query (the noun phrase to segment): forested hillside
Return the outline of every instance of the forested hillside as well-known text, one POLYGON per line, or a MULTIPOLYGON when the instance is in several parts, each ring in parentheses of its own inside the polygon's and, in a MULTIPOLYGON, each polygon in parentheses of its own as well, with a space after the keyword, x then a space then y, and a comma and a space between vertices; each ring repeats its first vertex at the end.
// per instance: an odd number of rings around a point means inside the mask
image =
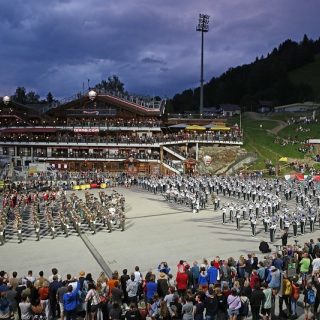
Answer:
MULTIPOLYGON (((255 110, 261 100, 271 101, 275 105, 306 101, 320 101, 320 92, 317 90, 318 86, 313 83, 320 83, 320 38, 315 41, 309 38, 305 35, 300 43, 290 40, 286 40, 265 57, 256 58, 256 60, 250 64, 240 66, 230 69, 217 78, 213 78, 204 86, 204 107, 212 107, 222 103, 240 104, 245 109, 255 110)), ((189 89, 175 95, 169 102, 167 108, 168 112, 182 112, 186 110, 198 110, 200 89, 199 88, 189 89)))

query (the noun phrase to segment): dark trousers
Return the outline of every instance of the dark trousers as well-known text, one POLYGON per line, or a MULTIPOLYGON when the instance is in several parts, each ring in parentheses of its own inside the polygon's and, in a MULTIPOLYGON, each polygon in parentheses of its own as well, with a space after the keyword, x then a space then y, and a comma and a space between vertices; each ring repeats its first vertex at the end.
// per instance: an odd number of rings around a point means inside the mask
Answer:
POLYGON ((288 315, 289 314, 291 314, 291 307, 290 300, 290 296, 281 296, 283 297, 279 297, 279 311, 281 315, 283 312, 283 302, 285 302, 286 307, 288 315))
POLYGON ((69 311, 65 310, 64 311, 64 315, 66 316, 66 320, 76 320, 77 316, 76 311, 76 309, 72 310, 69 311))
POLYGON ((260 307, 251 306, 252 320, 260 320, 260 316, 259 315, 260 311, 260 307))
POLYGON ((314 308, 314 313, 316 316, 318 308, 320 303, 319 298, 316 294, 314 308))
POLYGON ((60 313, 59 310, 58 305, 56 299, 50 299, 50 307, 51 315, 54 319, 58 314, 58 317, 60 313))

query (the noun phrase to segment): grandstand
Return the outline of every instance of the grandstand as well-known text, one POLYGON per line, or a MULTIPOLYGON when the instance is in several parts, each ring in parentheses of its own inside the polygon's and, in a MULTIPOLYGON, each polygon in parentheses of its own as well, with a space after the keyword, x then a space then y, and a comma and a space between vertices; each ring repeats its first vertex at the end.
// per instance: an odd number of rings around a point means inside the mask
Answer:
POLYGON ((76 96, 71 99, 67 99, 61 104, 50 109, 43 113, 12 101, 7 98, 2 100, 0 106, 0 156, 8 158, 11 165, 24 167, 33 162, 44 162, 59 170, 79 171, 94 170, 114 172, 125 172, 133 174, 180 174, 186 171, 186 167, 190 168, 190 163, 197 164, 199 150, 202 146, 219 145, 243 145, 242 134, 237 127, 226 128, 221 118, 215 123, 214 119, 191 117, 183 120, 178 118, 169 118, 165 113, 165 100, 157 101, 110 91, 91 91, 87 94, 76 96))

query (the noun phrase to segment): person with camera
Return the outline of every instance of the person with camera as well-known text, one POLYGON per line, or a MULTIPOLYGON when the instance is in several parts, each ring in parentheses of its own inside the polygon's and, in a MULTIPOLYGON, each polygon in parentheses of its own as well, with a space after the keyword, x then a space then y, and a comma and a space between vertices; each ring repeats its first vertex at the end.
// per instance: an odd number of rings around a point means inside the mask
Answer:
POLYGON ((67 292, 63 295, 64 313, 66 317, 66 320, 75 320, 76 318, 76 313, 77 307, 79 303, 79 298, 78 300, 79 295, 80 285, 80 281, 77 281, 77 285, 75 289, 73 287, 70 283, 67 288, 67 292))

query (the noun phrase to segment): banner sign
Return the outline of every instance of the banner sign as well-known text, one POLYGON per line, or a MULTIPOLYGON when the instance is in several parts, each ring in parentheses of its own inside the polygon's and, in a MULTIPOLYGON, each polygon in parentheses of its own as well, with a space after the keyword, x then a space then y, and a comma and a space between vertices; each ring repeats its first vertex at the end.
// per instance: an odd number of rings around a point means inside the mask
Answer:
POLYGON ((95 133, 99 132, 99 128, 95 127, 91 127, 93 128, 74 128, 74 130, 73 131, 77 133, 95 133))
POLYGON ((86 114, 95 115, 99 115, 99 111, 95 110, 96 111, 84 111, 81 113, 86 114))

